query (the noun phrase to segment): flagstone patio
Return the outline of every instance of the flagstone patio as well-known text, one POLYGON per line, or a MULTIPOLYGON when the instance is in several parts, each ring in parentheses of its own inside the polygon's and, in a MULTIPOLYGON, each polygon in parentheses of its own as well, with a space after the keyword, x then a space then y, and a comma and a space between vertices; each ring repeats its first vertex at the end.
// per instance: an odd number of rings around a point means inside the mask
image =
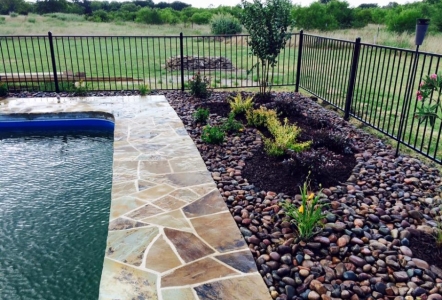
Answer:
POLYGON ((270 295, 257 269, 253 258, 238 228, 230 214, 198 151, 179 118, 163 96, 131 97, 11 99, 0 101, 0 114, 24 114, 94 112, 104 112, 112 114, 115 120, 112 196, 108 236, 100 288, 100 299, 161 299, 165 300, 210 299, 270 299, 270 295))

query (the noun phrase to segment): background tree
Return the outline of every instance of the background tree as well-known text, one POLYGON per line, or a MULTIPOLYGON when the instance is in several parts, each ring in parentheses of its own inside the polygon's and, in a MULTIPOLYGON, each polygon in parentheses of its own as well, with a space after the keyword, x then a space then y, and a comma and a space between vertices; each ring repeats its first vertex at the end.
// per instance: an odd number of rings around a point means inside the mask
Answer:
POLYGON ((290 16, 291 4, 290 0, 267 0, 263 2, 256 0, 252 3, 242 0, 243 9, 243 13, 241 17, 241 22, 250 34, 250 38, 248 43, 251 48, 251 54, 255 55, 260 61, 251 68, 257 68, 258 72, 258 81, 260 85, 260 93, 265 94, 273 78, 270 78, 270 71, 276 65, 278 56, 285 45, 290 36, 288 29, 292 24, 290 16))

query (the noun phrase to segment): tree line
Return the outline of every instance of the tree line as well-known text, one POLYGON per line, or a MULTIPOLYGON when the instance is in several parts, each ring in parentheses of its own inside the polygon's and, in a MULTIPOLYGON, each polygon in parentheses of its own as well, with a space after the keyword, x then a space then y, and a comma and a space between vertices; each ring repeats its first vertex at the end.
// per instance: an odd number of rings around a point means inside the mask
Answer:
MULTIPOLYGON (((190 5, 180 1, 169 3, 163 2, 155 3, 151 0, 139 0, 119 2, 112 1, 66 0, 39 0, 33 3, 22 0, 2 0, 0 4, 0 14, 16 13, 25 15, 29 13, 44 14, 60 12, 84 15, 87 20, 97 22, 131 21, 150 24, 210 24, 214 16, 227 15, 232 18, 240 18, 243 11, 241 4, 233 7, 221 6, 214 8, 195 8, 190 5)), ((297 5, 292 5, 290 14, 292 23, 298 29, 310 30, 315 29, 325 31, 340 29, 360 28, 370 24, 386 25, 388 30, 395 32, 414 32, 416 18, 427 18, 431 19, 430 31, 437 32, 442 32, 442 0, 428 0, 400 5, 394 1, 383 7, 370 3, 362 4, 355 8, 351 8, 348 2, 336 0, 320 0, 305 7, 297 5)))

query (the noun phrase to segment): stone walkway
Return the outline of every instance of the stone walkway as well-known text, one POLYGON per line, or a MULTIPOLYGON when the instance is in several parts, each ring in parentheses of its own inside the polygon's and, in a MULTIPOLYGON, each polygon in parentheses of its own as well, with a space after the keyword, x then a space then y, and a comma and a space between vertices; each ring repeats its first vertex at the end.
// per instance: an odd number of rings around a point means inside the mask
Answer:
POLYGON ((138 97, 72 98, 58 100, 53 98, 35 99, 10 99, 0 102, 0 114, 25 113, 107 112, 115 117, 113 177, 112 196, 108 237, 100 288, 100 299, 152 299, 175 300, 208 299, 271 299, 268 291, 256 268, 254 260, 245 242, 216 187, 197 149, 188 135, 179 118, 163 96, 138 97))

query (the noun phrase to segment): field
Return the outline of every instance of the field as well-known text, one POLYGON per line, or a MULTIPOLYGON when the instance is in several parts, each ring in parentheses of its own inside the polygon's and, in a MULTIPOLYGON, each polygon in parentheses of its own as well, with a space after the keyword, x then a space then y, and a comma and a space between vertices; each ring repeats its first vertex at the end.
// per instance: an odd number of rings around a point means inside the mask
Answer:
MULTIPOLYGON (((47 36, 48 30, 54 34, 54 50, 58 72, 84 73, 91 78, 112 77, 111 81, 87 81, 87 88, 93 90, 109 90, 138 89, 140 85, 148 85, 150 89, 181 89, 180 71, 165 68, 166 60, 180 54, 179 32, 183 32, 183 56, 224 57, 232 62, 233 68, 201 71, 210 79, 212 88, 249 88, 258 86, 258 75, 255 68, 248 72, 257 61, 250 53, 246 36, 240 35, 228 38, 204 38, 199 35, 210 35, 209 26, 191 26, 175 25, 151 26, 133 23, 94 23, 85 21, 79 16, 55 14, 51 16, 32 16, 12 18, 7 17, 1 28, 0 35, 42 35, 37 37, 6 38, 0 39, 0 74, 18 73, 22 76, 51 74, 52 66, 47 36), (125 81, 121 77, 136 79, 125 81)), ((406 130, 405 141, 413 147, 421 150, 428 156, 442 160, 442 149, 437 148, 441 125, 438 121, 433 131, 428 124, 418 125, 414 115, 418 103, 412 97, 409 113, 402 114, 413 57, 413 51, 405 52, 390 48, 383 49, 369 45, 375 42, 392 47, 413 48, 413 35, 396 36, 375 25, 371 25, 361 30, 344 30, 333 32, 311 32, 311 34, 353 41, 359 35, 362 39, 361 52, 356 76, 352 114, 360 120, 392 136, 398 136, 400 116, 404 115, 406 130)), ((349 42, 329 40, 311 36, 305 38, 301 71, 301 86, 312 94, 328 100, 334 106, 344 109, 349 80, 353 49, 353 44, 349 42)), ((295 82, 299 40, 297 35, 293 35, 280 56, 278 64, 275 68, 272 82, 274 90, 292 90, 295 82)), ((441 55, 421 55, 417 65, 417 76, 410 90, 414 95, 421 77, 441 70, 441 55)), ((427 36, 421 51, 440 52, 441 35, 427 36)), ((25 88, 37 90, 54 90, 53 82, 28 83, 25 88)), ((196 73, 192 70, 185 70, 185 84, 196 73)), ((70 81, 61 81, 62 89, 72 85, 70 81)))

